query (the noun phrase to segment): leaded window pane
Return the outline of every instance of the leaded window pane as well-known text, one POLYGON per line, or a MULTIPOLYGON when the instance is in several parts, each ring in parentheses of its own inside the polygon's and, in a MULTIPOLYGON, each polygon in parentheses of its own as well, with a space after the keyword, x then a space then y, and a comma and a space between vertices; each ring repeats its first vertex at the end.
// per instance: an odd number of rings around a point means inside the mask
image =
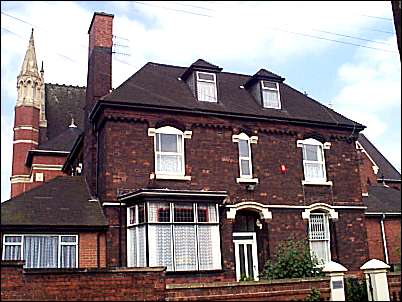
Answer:
POLYGON ((212 81, 213 83, 214 79, 214 75, 209 73, 205 73, 199 72, 198 74, 198 78, 201 80, 212 81))
POLYGON ((139 204, 138 205, 138 223, 141 223, 145 222, 145 204, 143 203, 139 204))
POLYGON ((198 222, 217 222, 217 217, 216 208, 215 204, 198 204, 197 207, 198 222))
POLYGON ((148 207, 150 222, 170 222, 170 204, 166 202, 163 203, 150 203, 149 202, 148 207))
POLYGON ((5 236, 5 242, 10 243, 21 243, 22 241, 22 237, 20 236, 5 236))
POLYGON ((66 243, 75 243, 76 241, 76 236, 61 236, 61 242, 66 243))
POLYGON ((177 222, 194 222, 194 215, 193 204, 191 203, 184 203, 182 204, 175 204, 174 207, 174 221, 177 222))

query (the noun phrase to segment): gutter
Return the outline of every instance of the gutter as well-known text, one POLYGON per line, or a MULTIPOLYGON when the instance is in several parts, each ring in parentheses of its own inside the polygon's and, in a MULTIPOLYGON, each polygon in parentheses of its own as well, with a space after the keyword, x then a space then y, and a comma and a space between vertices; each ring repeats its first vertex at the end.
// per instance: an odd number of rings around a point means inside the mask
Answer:
POLYGON ((386 240, 384 224, 385 215, 383 212, 381 219, 380 224, 381 222, 381 233, 383 244, 384 252, 385 256, 385 260, 388 265, 389 263, 387 247, 387 243, 386 240))

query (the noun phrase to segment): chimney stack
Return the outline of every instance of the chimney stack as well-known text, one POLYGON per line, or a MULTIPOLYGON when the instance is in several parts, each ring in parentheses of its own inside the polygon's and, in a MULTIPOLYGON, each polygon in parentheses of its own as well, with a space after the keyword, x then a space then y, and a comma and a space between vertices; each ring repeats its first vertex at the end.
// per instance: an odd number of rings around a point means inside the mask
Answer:
POLYGON ((95 12, 92 19, 88 32, 89 36, 88 63, 88 68, 85 109, 84 150, 83 174, 84 174, 93 196, 97 196, 96 179, 97 176, 96 169, 97 164, 96 151, 97 146, 96 135, 93 131, 89 119, 89 115, 95 104, 101 97, 109 93, 112 87, 112 36, 113 19, 114 15, 101 12, 95 12))

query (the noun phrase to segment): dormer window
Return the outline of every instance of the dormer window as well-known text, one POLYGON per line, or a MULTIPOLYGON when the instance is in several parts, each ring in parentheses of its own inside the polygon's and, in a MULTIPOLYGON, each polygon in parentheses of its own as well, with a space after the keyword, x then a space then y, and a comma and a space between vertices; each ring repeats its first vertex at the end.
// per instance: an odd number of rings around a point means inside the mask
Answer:
POLYGON ((268 81, 263 80, 261 83, 262 95, 264 109, 265 108, 281 109, 280 97, 279 88, 279 83, 275 82, 268 81))
POLYGON ((214 73, 201 72, 197 71, 196 73, 197 79, 197 91, 198 99, 199 101, 212 102, 217 102, 216 76, 214 73))

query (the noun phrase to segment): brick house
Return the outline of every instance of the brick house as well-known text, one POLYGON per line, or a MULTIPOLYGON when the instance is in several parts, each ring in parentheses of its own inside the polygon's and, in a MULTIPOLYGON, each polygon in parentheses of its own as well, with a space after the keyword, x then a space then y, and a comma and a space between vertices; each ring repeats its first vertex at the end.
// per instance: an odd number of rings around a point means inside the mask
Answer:
POLYGON ((361 160, 360 169, 362 188, 363 201, 367 208, 365 213, 369 253, 369 257, 379 259, 390 265, 392 270, 401 264, 401 254, 400 250, 401 240, 401 175, 369 140, 361 133, 356 144, 361 160))
POLYGON ((283 77, 262 69, 251 75, 226 72, 220 67, 199 59, 189 66, 183 67, 149 62, 118 87, 112 91, 112 37, 113 15, 95 12, 89 28, 89 47, 87 88, 44 84, 43 73, 38 73, 32 34, 20 77, 24 77, 20 85, 16 111, 12 185, 12 198, 2 204, 2 259, 25 259, 27 267, 129 267, 166 266, 170 283, 182 280, 238 280, 243 276, 258 279, 258 274, 281 240, 308 238, 312 252, 324 263, 332 259, 355 271, 369 258, 365 209, 362 196, 358 151, 355 144, 364 126, 346 118, 286 84, 283 77), (23 109, 34 118, 22 121, 19 116, 27 116, 23 109), (40 87, 41 94, 31 92, 29 87, 40 87), (49 168, 53 165, 57 165, 57 176, 49 168), (25 73, 25 64, 33 69, 25 73))

